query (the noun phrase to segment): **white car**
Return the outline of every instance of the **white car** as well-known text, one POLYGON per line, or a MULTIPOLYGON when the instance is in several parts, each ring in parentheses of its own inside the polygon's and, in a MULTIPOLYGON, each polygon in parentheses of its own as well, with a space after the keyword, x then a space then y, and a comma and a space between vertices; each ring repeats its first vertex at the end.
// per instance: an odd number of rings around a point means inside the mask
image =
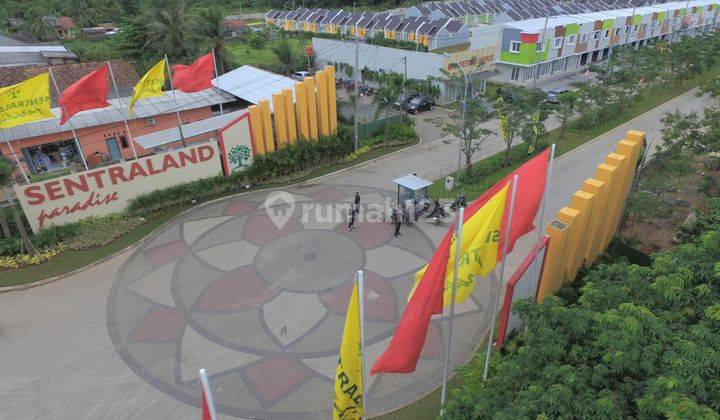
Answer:
POLYGON ((307 71, 299 71, 294 73, 290 76, 294 79, 300 81, 304 81, 304 77, 308 77, 313 75, 309 72, 307 71))

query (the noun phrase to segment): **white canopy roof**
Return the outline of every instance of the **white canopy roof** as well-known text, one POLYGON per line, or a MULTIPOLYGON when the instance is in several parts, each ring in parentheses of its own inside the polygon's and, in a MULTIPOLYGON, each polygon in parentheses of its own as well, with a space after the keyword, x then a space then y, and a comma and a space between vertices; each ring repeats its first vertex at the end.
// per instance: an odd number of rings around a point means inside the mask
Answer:
POLYGON ((411 174, 392 180, 396 184, 402 186, 413 191, 416 191, 432 185, 432 182, 421 178, 411 174))
MULTIPOLYGON (((224 127, 247 112, 246 109, 212 117, 202 120, 182 125, 183 136, 187 138, 216 131, 224 127)), ((145 149, 149 149, 167 144, 176 142, 182 140, 178 126, 167 129, 140 136, 134 138, 135 142, 145 149)))
POLYGON ((249 65, 245 65, 222 75, 212 81, 213 85, 237 97, 257 105, 260 100, 270 100, 270 108, 272 111, 272 94, 281 92, 284 89, 294 89, 297 80, 264 70, 249 65))

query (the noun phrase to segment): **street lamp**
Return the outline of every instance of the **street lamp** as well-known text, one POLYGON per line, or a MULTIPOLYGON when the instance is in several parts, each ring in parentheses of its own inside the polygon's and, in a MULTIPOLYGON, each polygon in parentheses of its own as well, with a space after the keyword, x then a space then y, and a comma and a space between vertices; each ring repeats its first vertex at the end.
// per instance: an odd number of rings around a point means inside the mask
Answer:
MULTIPOLYGON (((461 72, 465 80, 464 91, 462 106, 462 136, 464 137, 467 135, 466 130, 466 117, 467 97, 469 84, 469 80, 467 75, 465 71, 459 63, 455 60, 447 53, 442 53, 447 59, 454 63, 461 72)), ((458 153, 458 165, 456 177, 456 182, 459 186, 460 182, 460 174, 461 170, 462 154, 463 142, 465 142, 465 138, 461 138, 458 153)))

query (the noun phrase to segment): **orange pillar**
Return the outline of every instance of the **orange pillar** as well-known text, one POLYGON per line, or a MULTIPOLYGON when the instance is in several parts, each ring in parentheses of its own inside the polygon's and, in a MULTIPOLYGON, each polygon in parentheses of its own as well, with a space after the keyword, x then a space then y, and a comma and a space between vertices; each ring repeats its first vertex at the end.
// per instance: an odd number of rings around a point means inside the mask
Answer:
POLYGON ((317 102, 316 98, 315 77, 306 77, 304 82, 306 85, 306 91, 308 102, 308 115, 309 125, 310 139, 314 140, 318 140, 318 123, 317 102))
POLYGON ((272 95, 273 102, 274 122, 278 146, 278 148, 287 145, 288 141, 287 124, 286 120, 285 105, 284 95, 281 93, 276 93, 272 95))
POLYGON ((317 81, 317 100, 318 108, 319 130, 320 136, 327 136, 330 134, 329 119, 328 94, 327 89, 327 73, 324 71, 318 71, 315 76, 317 81))
POLYGON ((597 166, 595 178, 605 182, 607 190, 607 197, 606 206, 601 218, 598 222, 600 226, 598 234, 595 253, 599 255, 603 253, 608 244, 605 240, 607 232, 610 230, 611 218, 611 212, 614 207, 617 199, 615 182, 617 178, 618 168, 615 166, 603 163, 597 166))
POLYGON ((328 90, 329 112, 329 121, 330 131, 331 135, 336 133, 338 124, 337 119, 337 101, 335 79, 335 70, 333 66, 329 66, 325 69, 328 74, 328 90))
POLYGON ((554 220, 548 226, 546 231, 550 239, 543 268, 542 275, 537 294, 537 302, 542 303, 546 295, 559 290, 564 280, 559 273, 561 272, 563 257, 566 245, 566 233, 567 225, 559 220, 554 220))
POLYGON ((578 237, 578 227, 579 211, 568 207, 563 207, 557 212, 556 219, 566 224, 567 225, 566 234, 566 244, 565 251, 560 262, 562 268, 558 272, 563 273, 562 278, 564 282, 570 282, 574 280, 576 274, 573 270, 574 262, 572 259, 575 250, 579 244, 578 237))
POLYGON ((295 112, 295 108, 293 100, 293 93, 292 89, 284 89, 283 94, 285 103, 285 107, 287 127, 288 141, 290 144, 294 143, 297 139, 297 128, 295 112))
POLYGON ((295 99, 296 113, 298 124, 298 128, 299 134, 302 139, 309 140, 310 138, 308 115, 309 115, 308 108, 307 91, 305 83, 295 83, 295 99))
POLYGON ((248 107, 252 137, 252 141, 255 147, 256 154, 265 154, 265 148, 263 130, 262 116, 262 112, 260 108, 256 104, 248 107))
POLYGON ((276 147, 275 144, 272 126, 270 108, 268 100, 260 100, 258 104, 261 110, 262 114, 263 140, 266 152, 274 151, 276 147))
POLYGON ((584 245, 588 239, 589 233, 590 217, 592 213, 592 207, 595 198, 593 194, 580 190, 573 194, 571 201, 571 207, 579 212, 576 229, 577 233, 577 245, 567 254, 573 263, 572 272, 577 273, 582 265, 585 261, 584 253, 585 249, 584 245))
POLYGON ((594 201, 589 219, 587 236, 583 248, 583 255, 587 265, 591 265, 596 259, 597 255, 596 251, 599 241, 598 237, 603 229, 600 229, 602 216, 605 211, 607 203, 607 191, 606 184, 599 180, 593 178, 589 178, 584 181, 582 190, 594 196, 594 201))

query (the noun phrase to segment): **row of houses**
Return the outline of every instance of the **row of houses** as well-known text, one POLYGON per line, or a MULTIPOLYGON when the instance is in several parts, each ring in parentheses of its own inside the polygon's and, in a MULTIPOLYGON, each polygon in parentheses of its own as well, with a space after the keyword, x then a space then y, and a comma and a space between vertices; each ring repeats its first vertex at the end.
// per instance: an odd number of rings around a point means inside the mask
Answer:
POLYGON ((449 18, 413 17, 405 17, 388 13, 377 13, 371 12, 353 13, 340 10, 298 8, 292 11, 271 11, 267 13, 265 18, 268 25, 273 25, 287 31, 302 31, 316 33, 324 33, 363 38, 371 38, 382 35, 385 39, 413 42, 426 47, 430 50, 469 42, 469 30, 467 24, 449 18))
POLYGON ((627 45, 637 48, 658 40, 675 40, 682 34, 691 35, 712 30, 717 26, 718 0, 692 0, 582 14, 533 19, 502 24, 502 39, 495 66, 503 75, 500 81, 523 84, 538 79, 545 79, 576 71, 590 63, 605 60, 611 52, 612 47, 627 45))

